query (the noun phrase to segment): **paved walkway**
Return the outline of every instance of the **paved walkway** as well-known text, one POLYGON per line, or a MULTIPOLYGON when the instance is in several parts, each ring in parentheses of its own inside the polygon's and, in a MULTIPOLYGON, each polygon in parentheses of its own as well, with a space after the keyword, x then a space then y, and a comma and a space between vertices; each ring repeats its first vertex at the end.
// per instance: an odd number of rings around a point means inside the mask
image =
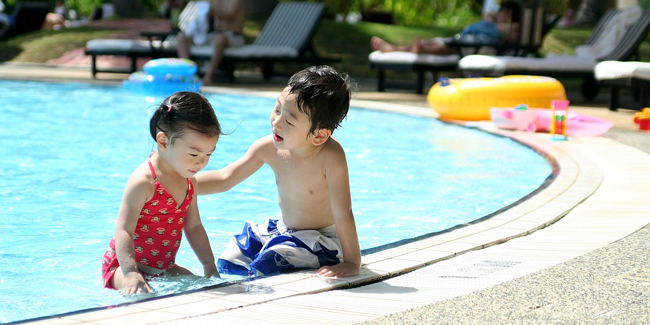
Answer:
MULTIPOLYGON (((593 111, 617 120, 617 127, 601 138, 574 138, 567 142, 550 142, 547 135, 497 131, 514 137, 552 155, 562 171, 552 184, 521 204, 485 221, 421 241, 364 256, 362 273, 356 277, 340 280, 317 278, 310 270, 289 274, 96 312, 77 314, 41 322, 55 324, 155 324, 248 323, 281 324, 348 324, 367 322, 371 324, 462 323, 569 323, 650 324, 648 236, 650 219, 647 185, 650 181, 649 133, 635 130, 629 112, 611 113, 605 109, 576 106, 577 111, 593 111)), ((353 105, 377 109, 396 109, 411 114, 431 115, 423 96, 400 93, 381 94, 368 91, 374 85, 364 84, 353 105)), ((89 79, 88 69, 45 69, 41 66, 0 65, 0 78, 89 79)), ((245 91, 263 96, 276 96, 282 82, 267 84, 242 80, 238 85, 262 91, 245 91)), ((241 90, 229 87, 206 87, 208 91, 229 92, 241 90)))

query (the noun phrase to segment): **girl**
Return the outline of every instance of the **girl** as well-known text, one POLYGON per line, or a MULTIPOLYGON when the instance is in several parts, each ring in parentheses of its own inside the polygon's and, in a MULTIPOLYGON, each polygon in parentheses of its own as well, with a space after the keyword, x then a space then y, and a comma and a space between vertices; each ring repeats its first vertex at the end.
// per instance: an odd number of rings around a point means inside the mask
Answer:
POLYGON ((150 119, 150 132, 157 144, 157 149, 147 161, 138 166, 127 182, 119 210, 115 233, 103 258, 102 272, 105 287, 122 290, 122 294, 145 293, 153 291, 144 277, 165 275, 190 275, 190 271, 175 263, 175 257, 184 231, 190 245, 203 266, 205 277, 219 276, 206 232, 201 222, 197 205, 195 174, 206 166, 214 150, 221 131, 217 118, 209 102, 200 94, 192 92, 178 92, 165 99, 150 119))

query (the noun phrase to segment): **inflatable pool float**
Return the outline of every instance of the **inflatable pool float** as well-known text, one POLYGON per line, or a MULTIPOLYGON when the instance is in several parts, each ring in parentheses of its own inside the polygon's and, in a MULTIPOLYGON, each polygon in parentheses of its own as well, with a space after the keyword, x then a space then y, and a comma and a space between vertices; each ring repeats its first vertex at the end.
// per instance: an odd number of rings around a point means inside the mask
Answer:
POLYGON ((520 104, 526 104, 531 107, 550 108, 552 100, 563 100, 567 98, 563 85, 552 77, 513 75, 496 78, 486 78, 442 79, 431 88, 427 98, 430 105, 439 115, 441 119, 447 119, 471 121, 490 120, 490 107, 513 107, 520 104))
MULTIPOLYGON (((518 107, 514 108, 491 108, 491 112, 492 120, 495 126, 504 129, 525 130, 533 132, 550 132, 551 124, 553 117, 552 112, 547 109, 530 109, 518 107)), ((568 112, 566 133, 570 136, 598 136, 606 132, 613 127, 614 123, 610 121, 573 112, 568 112)))
POLYGON ((169 95, 178 91, 199 91, 202 84, 200 80, 196 75, 198 68, 197 64, 189 59, 169 58, 162 58, 148 61, 143 68, 144 72, 135 72, 130 75, 128 80, 123 81, 123 87, 127 89, 148 94, 169 95))

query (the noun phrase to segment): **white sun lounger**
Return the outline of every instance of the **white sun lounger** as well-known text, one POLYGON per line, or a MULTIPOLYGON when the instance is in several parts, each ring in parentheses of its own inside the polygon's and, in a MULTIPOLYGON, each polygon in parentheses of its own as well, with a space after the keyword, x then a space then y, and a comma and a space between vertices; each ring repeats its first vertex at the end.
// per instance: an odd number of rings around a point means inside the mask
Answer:
MULTIPOLYGON (((640 12, 640 18, 633 22, 626 21, 625 29, 618 36, 612 44, 600 49, 601 52, 590 56, 581 56, 577 55, 569 56, 550 56, 543 58, 500 56, 493 57, 478 55, 472 55, 462 58, 458 64, 463 74, 470 75, 497 76, 519 74, 532 74, 560 78, 564 77, 583 78, 582 94, 588 99, 592 99, 598 94, 598 85, 594 77, 594 69, 599 62, 610 60, 624 61, 633 58, 638 58, 638 48, 650 29, 650 9, 640 12)), ((623 21, 624 10, 610 10, 599 22, 585 44, 589 47, 597 47, 614 25, 623 21)))
POLYGON ((595 78, 600 83, 611 87, 610 110, 616 111, 619 107, 619 93, 622 88, 629 88, 634 90, 638 90, 638 97, 642 108, 647 107, 649 103, 650 81, 650 63, 646 62, 631 62, 609 61, 605 61, 597 64, 594 71, 595 78))

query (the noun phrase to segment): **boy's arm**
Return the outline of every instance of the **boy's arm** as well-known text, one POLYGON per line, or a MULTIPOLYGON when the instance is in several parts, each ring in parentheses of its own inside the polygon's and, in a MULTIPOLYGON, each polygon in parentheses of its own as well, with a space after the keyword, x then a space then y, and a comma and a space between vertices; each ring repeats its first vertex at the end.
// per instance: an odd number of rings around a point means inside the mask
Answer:
MULTIPOLYGON (((197 201, 197 195, 194 196, 186 215, 184 230, 186 237, 192 249, 203 266, 204 272, 204 276, 208 278, 213 276, 220 277, 216 267, 214 257, 206 231, 201 221, 197 201)), ((196 191, 197 187, 197 183, 194 178, 192 181, 196 191)))
POLYGON ((218 193, 227 191, 247 178, 261 168, 264 163, 262 156, 262 152, 265 147, 269 145, 273 146, 269 135, 256 141, 241 158, 220 170, 214 170, 202 172, 196 175, 198 193, 201 195, 218 193))
POLYGON ((359 273, 361 262, 361 256, 357 232, 351 205, 351 201, 348 170, 344 151, 337 142, 338 150, 334 150, 333 159, 326 164, 326 175, 330 196, 332 213, 334 217, 337 231, 343 252, 343 262, 333 266, 327 266, 321 267, 318 271, 318 275, 325 276, 340 277, 353 276, 359 273))
POLYGON ((135 257, 135 251, 133 235, 137 224, 138 217, 147 199, 151 193, 152 187, 150 182, 146 179, 133 176, 127 182, 120 207, 116 224, 116 230, 114 235, 116 252, 121 271, 124 276, 121 290, 123 294, 146 293, 153 291, 139 271, 135 257))

